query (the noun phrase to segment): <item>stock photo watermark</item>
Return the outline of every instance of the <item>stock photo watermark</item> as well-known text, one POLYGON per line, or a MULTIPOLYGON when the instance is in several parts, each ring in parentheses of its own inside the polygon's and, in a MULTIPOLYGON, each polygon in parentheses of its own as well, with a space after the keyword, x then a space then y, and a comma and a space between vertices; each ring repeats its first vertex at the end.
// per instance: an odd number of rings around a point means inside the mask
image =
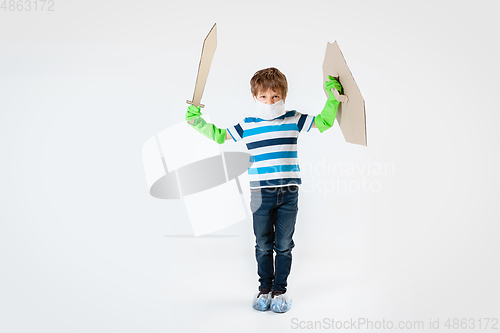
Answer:
POLYGON ((491 318, 487 317, 477 318, 430 318, 427 320, 408 320, 394 321, 383 319, 377 320, 361 317, 359 318, 351 318, 344 320, 339 320, 332 318, 324 318, 321 320, 302 320, 292 317, 290 327, 297 330, 437 330, 441 329, 452 330, 470 330, 499 331, 499 322, 498 318, 491 318))
POLYGON ((0 6, 0 11, 9 12, 40 12, 44 11, 46 12, 51 11, 55 11, 55 0, 0 0, 1 5, 0 6))
POLYGON ((384 163, 367 161, 368 162, 357 163, 351 162, 343 163, 323 158, 321 162, 317 163, 301 163, 302 181, 301 191, 306 192, 319 192, 324 194, 333 193, 378 193, 382 191, 384 178, 395 174, 395 165, 391 162, 384 163))

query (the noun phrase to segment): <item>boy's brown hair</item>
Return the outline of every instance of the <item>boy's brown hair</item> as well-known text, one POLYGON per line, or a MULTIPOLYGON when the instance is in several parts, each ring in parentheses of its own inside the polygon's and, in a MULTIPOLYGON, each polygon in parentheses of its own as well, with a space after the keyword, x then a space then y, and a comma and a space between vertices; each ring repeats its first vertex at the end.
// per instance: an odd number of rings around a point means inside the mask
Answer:
POLYGON ((280 72, 277 68, 271 67, 269 68, 263 69, 256 72, 251 79, 250 83, 251 85, 251 91, 254 96, 258 96, 259 92, 265 92, 270 89, 281 94, 281 98, 284 98, 287 94, 288 87, 286 78, 284 74, 280 72))

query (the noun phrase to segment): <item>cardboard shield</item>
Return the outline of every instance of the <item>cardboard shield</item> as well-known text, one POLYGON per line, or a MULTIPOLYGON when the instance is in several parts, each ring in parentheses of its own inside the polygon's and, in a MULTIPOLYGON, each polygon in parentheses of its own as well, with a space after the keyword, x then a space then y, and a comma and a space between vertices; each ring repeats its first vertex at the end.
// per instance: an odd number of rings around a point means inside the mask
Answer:
MULTIPOLYGON (((332 90, 336 98, 341 102, 336 117, 346 142, 367 146, 365 107, 364 100, 351 72, 336 41, 333 43, 327 43, 323 67, 323 82, 328 80, 328 74, 338 79, 343 88, 343 95, 339 95, 335 89, 332 90)), ((323 88, 328 97, 327 91, 323 88)))

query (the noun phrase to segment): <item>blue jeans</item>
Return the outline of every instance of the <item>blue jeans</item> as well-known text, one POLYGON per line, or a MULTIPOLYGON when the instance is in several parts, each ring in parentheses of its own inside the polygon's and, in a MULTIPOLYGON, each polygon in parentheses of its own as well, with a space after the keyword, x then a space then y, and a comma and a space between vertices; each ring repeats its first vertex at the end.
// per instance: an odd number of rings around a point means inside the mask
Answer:
POLYGON ((258 268, 258 272, 260 285, 259 290, 263 288, 270 287, 273 289, 286 291, 287 279, 290 273, 292 261, 292 256, 291 251, 294 246, 293 237, 298 210, 298 193, 299 187, 295 185, 267 188, 251 189, 251 202, 250 204, 253 215, 253 225, 256 242, 255 252, 258 268), (276 254, 275 260, 273 264, 273 249, 276 254))

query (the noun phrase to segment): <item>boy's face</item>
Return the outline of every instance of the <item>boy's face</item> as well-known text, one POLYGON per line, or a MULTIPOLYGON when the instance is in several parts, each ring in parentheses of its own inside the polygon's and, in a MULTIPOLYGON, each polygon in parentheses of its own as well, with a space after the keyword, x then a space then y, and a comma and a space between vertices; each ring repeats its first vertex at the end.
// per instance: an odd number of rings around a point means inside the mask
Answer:
POLYGON ((280 101, 282 98, 284 102, 286 98, 286 96, 287 95, 283 96, 281 94, 270 89, 269 89, 265 92, 259 92, 257 96, 253 95, 254 99, 256 99, 261 102, 265 104, 271 105, 275 103, 280 101))

